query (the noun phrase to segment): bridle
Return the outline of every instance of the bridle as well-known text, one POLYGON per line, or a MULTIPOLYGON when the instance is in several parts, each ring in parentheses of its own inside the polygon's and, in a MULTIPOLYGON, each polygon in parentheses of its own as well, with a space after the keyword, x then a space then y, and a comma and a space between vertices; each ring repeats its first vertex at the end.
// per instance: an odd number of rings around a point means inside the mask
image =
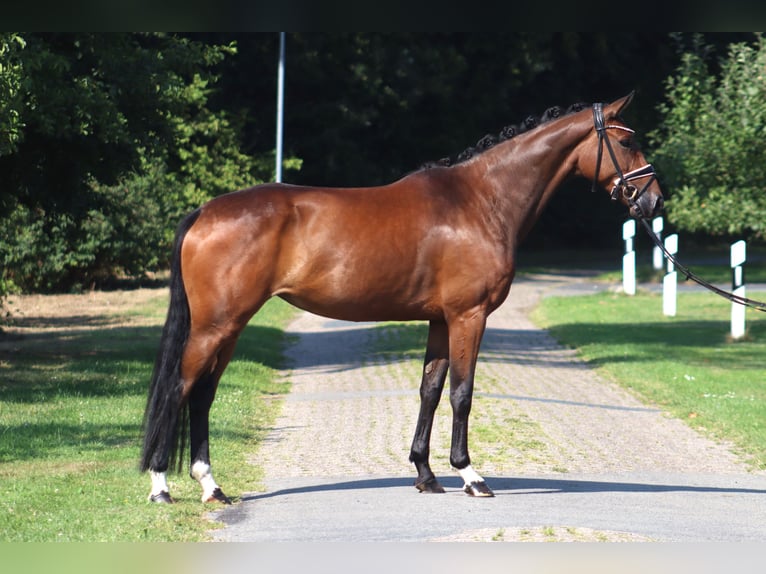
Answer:
POLYGON ((629 206, 641 212, 640 208, 637 204, 637 200, 648 188, 656 178, 656 172, 650 163, 624 174, 617 160, 610 141, 606 134, 606 129, 619 129, 633 134, 635 132, 629 128, 613 124, 605 124, 603 112, 603 104, 596 102, 593 106, 593 119, 599 142, 598 147, 595 173, 593 182, 592 191, 596 191, 603 152, 603 148, 605 144, 616 173, 610 194, 611 200, 617 200, 620 195, 628 202, 629 206), (640 189, 631 182, 645 178, 649 178, 640 189))
MULTIPOLYGON (((597 154, 596 169, 593 182, 592 191, 596 191, 603 152, 603 148, 605 144, 617 175, 613 181, 610 195, 612 200, 617 200, 621 194, 632 209, 633 207, 642 215, 641 209, 637 204, 637 200, 648 188, 657 177, 654 169, 650 163, 624 174, 617 161, 612 145, 606 134, 606 129, 618 129, 632 133, 636 133, 629 128, 615 124, 605 125, 603 111, 603 104, 596 102, 593 106, 593 118, 599 141, 597 154), (630 182, 648 177, 647 182, 639 189, 630 182)), ((766 303, 750 299, 721 289, 702 279, 681 264, 677 260, 666 248, 663 243, 654 232, 644 216, 638 218, 654 243, 684 276, 709 290, 733 302, 766 312, 766 303)))

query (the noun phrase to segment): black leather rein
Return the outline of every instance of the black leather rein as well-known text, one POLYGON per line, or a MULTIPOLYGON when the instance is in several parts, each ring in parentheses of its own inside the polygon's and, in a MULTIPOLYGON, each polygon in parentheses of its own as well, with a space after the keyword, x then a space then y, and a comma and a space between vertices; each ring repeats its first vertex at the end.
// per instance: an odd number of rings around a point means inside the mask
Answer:
POLYGON ((678 262, 676 258, 667 250, 662 242, 653 231, 646 219, 642 218, 640 221, 655 245, 662 250, 666 258, 672 262, 676 269, 680 271, 686 278, 691 280, 711 291, 735 303, 750 307, 766 313, 766 303, 740 296, 728 291, 721 289, 702 279, 687 268, 678 262))

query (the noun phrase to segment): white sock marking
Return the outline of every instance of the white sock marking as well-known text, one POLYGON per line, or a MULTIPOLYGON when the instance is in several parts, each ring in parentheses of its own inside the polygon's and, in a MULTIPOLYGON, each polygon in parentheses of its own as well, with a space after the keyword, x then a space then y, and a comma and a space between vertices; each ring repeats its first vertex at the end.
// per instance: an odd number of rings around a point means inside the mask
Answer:
POLYGON ((196 461, 191 468, 191 476, 198 481, 202 487, 203 491, 202 498, 203 503, 212 497, 214 491, 219 488, 214 479, 212 474, 210 465, 200 461, 196 461))
POLYGON ((152 488, 150 493, 150 497, 158 495, 164 492, 169 493, 169 490, 166 479, 166 473, 162 472, 150 471, 150 473, 152 484, 152 488))
POLYGON ((458 469, 459 474, 463 479, 466 486, 470 485, 472 483, 483 483, 484 479, 477 473, 474 470, 470 465, 469 465, 462 469, 458 469))

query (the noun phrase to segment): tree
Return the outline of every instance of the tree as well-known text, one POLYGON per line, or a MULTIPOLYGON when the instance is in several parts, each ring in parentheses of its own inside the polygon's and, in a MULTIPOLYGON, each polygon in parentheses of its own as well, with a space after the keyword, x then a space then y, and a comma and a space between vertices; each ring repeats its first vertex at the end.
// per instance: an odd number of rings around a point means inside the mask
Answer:
POLYGON ((19 112, 20 104, 21 67, 18 55, 19 51, 24 47, 24 42, 20 35, 15 33, 0 33, 0 156, 6 155, 14 151, 19 138, 22 125, 19 112))
POLYGON ((259 161, 240 152, 237 134, 225 110, 212 111, 206 103, 217 79, 216 67, 236 50, 232 44, 211 45, 178 35, 154 34, 29 34, 0 35, 0 196, 0 280, 8 288, 39 291, 69 289, 122 273, 134 274, 163 267, 175 226, 182 214, 215 195, 254 183, 259 161))
POLYGON ((653 155, 665 189, 670 192, 667 204, 668 220, 680 229, 691 232, 702 232, 714 236, 742 236, 766 239, 766 156, 763 151, 766 134, 766 41, 761 34, 757 34, 752 42, 731 43, 725 58, 711 62, 707 48, 700 37, 696 38, 693 50, 683 54, 675 74, 666 80, 666 102, 658 107, 662 117, 659 127, 650 135, 655 146, 653 155))

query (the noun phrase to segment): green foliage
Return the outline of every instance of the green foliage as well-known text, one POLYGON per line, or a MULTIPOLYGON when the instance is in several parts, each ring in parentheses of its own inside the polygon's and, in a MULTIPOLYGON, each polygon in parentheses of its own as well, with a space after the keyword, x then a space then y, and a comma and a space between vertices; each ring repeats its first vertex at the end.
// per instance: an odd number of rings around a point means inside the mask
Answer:
POLYGON ((16 144, 20 137, 22 126, 21 118, 19 113, 20 103, 21 65, 18 56, 18 51, 24 47, 24 39, 17 33, 0 33, 0 156, 10 153, 15 150, 16 144))
MULTIPOLYGON (((29 333, 12 353, 0 353, 0 464, 2 508, 0 515, 0 542, 123 541, 203 541, 213 526, 205 517, 212 507, 199 503, 200 488, 186 473, 169 475, 172 491, 180 504, 164 506, 148 504, 149 477, 137 471, 141 419, 146 398, 146 388, 167 307, 166 293, 158 291, 157 298, 129 313, 152 319, 152 326, 115 325, 113 316, 93 317, 94 330, 83 329, 82 317, 61 318, 58 326, 71 326, 60 333, 29 333)), ((260 469, 247 462, 275 419, 281 403, 273 398, 289 391, 289 384, 278 378, 276 368, 283 366, 284 328, 295 310, 279 298, 269 301, 244 331, 237 352, 224 377, 211 412, 211 447, 217 478, 232 497, 259 487, 260 469)))
POLYGON ((225 111, 211 109, 208 104, 221 62, 236 53, 233 43, 209 44, 178 35, 158 34, 29 34, 0 35, 0 168, 2 172, 0 208, 0 296, 10 288, 32 291, 68 290, 88 286, 115 275, 138 275, 165 265, 173 233, 181 215, 217 195, 256 183, 264 175, 263 160, 241 152, 238 132, 225 111))
POLYGON ((113 186, 107 186, 92 180, 89 190, 89 206, 75 219, 71 214, 29 208, 19 202, 0 229, 0 253, 2 257, 2 279, 17 290, 39 292, 66 290, 76 286, 88 286, 115 276, 136 276, 165 266, 173 229, 167 225, 169 211, 173 212, 174 222, 178 216, 173 203, 166 202, 161 192, 167 192, 169 197, 178 197, 180 192, 173 193, 171 188, 180 186, 162 172, 150 173, 134 175, 113 186))
POLYGON ((664 119, 659 128, 651 134, 654 144, 653 159, 660 169, 664 187, 671 192, 667 206, 669 220, 680 229, 720 236, 743 235, 766 239, 766 163, 763 156, 763 144, 766 133, 766 40, 759 33, 753 43, 735 43, 730 46, 727 57, 720 62, 720 73, 716 74, 708 63, 707 51, 698 39, 695 50, 684 54, 675 75, 666 80, 667 102, 658 107, 664 119))

